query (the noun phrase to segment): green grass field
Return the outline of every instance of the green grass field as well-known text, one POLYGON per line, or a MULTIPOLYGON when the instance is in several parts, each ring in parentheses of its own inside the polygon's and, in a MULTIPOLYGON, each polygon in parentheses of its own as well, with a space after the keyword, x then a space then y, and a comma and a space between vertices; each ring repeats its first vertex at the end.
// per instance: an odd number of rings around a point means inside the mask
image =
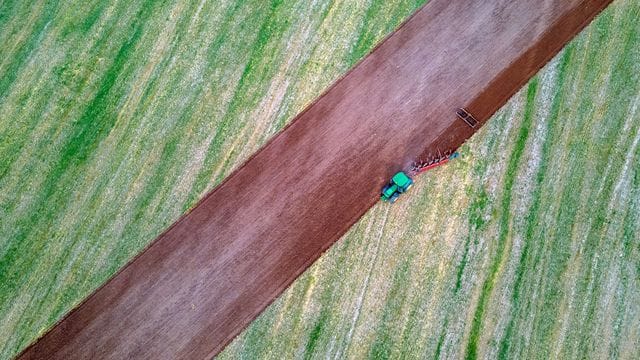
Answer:
MULTIPOLYGON (((640 1, 618 0, 500 111, 462 150, 463 158, 420 177, 409 195, 393 206, 380 203, 219 356, 223 358, 516 358, 639 358, 640 349, 640 1)), ((116 271, 223 178, 425 1, 238 1, 46 1, 0 1, 0 323, 0 358, 11 358, 116 271)))

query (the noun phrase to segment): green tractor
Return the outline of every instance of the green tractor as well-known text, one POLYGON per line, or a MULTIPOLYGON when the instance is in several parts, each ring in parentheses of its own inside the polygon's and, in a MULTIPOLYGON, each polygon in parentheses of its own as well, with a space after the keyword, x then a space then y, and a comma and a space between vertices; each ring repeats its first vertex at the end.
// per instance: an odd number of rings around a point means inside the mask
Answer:
POLYGON ((408 190, 413 184, 413 180, 407 175, 403 172, 399 172, 395 174, 387 185, 383 187, 381 194, 381 199, 384 201, 388 201, 391 203, 395 202, 400 195, 408 190))

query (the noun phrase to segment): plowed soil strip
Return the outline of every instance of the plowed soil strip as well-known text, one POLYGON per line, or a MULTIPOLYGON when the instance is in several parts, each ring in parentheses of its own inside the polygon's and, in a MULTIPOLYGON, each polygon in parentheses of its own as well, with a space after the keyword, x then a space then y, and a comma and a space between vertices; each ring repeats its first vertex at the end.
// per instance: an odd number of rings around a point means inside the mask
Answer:
POLYGON ((18 357, 22 359, 85 359, 166 358, 199 359, 214 356, 377 201, 381 186, 398 170, 408 170, 412 162, 425 154, 456 148, 476 131, 455 115, 455 109, 465 107, 481 124, 492 114, 580 30, 611 1, 607 0, 492 1, 476 0, 433 0, 419 11, 273 139, 109 281, 18 357))

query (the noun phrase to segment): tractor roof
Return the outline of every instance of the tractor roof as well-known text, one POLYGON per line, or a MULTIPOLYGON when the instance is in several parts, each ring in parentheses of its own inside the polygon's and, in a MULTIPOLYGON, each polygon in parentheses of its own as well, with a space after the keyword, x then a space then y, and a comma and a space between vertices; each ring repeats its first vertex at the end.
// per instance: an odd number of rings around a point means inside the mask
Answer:
POLYGON ((403 172, 399 172, 394 175, 392 179, 393 183, 394 183, 400 187, 404 187, 405 185, 411 181, 411 179, 403 172))

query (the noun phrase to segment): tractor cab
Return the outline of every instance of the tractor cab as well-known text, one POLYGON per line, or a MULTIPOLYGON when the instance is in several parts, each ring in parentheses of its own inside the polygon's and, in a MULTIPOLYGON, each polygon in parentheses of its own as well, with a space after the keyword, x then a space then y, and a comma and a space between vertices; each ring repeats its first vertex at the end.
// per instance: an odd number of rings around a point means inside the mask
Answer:
POLYGON ((395 202, 400 195, 405 192, 410 188, 414 181, 407 175, 403 172, 397 172, 392 178, 388 184, 384 186, 381 192, 381 199, 384 201, 388 201, 391 203, 395 202))

